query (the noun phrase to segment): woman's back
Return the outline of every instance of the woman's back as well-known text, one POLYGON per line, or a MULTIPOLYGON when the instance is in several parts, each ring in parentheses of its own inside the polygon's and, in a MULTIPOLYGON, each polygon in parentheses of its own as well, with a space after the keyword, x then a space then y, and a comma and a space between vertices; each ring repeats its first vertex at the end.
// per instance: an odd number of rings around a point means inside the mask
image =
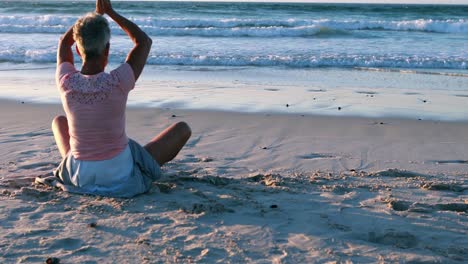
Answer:
POLYGON ((95 75, 84 75, 77 71, 71 63, 63 62, 57 69, 57 85, 61 95, 63 106, 68 118, 69 131, 70 137, 70 151, 75 158, 81 160, 106 160, 114 157, 124 150, 128 143, 128 139, 125 130, 125 111, 126 103, 129 91, 134 88, 135 81, 132 69, 129 64, 124 64, 109 73, 102 72, 95 75))

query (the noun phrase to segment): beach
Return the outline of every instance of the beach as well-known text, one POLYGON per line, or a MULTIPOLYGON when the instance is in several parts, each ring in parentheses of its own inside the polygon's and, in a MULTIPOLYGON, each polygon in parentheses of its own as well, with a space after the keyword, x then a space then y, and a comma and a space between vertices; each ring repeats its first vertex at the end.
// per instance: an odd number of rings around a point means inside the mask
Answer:
MULTIPOLYGON (((154 183, 149 192, 127 199, 71 194, 38 181, 52 175, 61 160, 51 129, 51 119, 64 113, 55 81, 57 39, 80 15, 93 10, 94 2, 23 1, 19 2, 0 2, 0 217, 0 263, 466 263, 468 259, 468 36, 467 5, 405 5, 274 3, 222 3, 130 1, 116 2, 114 7, 143 29, 154 41, 143 73, 127 99, 126 134, 143 145, 173 123, 184 121, 190 125, 193 135, 175 159, 162 167, 162 178, 154 183)), ((114 22, 110 22, 111 36, 108 72, 122 64, 133 44, 114 22)), ((79 57, 75 53, 75 67, 82 67, 79 57)))
POLYGON ((305 263, 346 262, 463 263, 467 258, 468 165, 468 124, 464 123, 385 118, 333 117, 274 114, 262 114, 146 108, 130 108, 127 114, 127 134, 142 144, 148 141, 153 135, 172 123, 184 120, 192 126, 193 136, 175 160, 163 167, 164 179, 155 183, 150 192, 131 199, 122 199, 75 195, 33 183, 35 176, 49 175, 61 159, 54 142, 49 124, 52 117, 63 112, 60 105, 31 104, 18 101, 2 101, 0 105, 1 179, 0 213, 1 217, 0 257, 3 263, 42 263, 48 258, 59 258, 62 263, 191 263, 305 263))

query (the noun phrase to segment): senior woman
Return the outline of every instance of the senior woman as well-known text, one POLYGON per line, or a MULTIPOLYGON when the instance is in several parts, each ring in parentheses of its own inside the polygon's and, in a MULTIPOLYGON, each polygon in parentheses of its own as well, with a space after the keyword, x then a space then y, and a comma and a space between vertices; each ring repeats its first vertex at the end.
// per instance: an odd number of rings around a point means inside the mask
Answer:
POLYGON ((190 137, 191 131, 188 125, 183 122, 176 123, 159 134, 143 147, 127 137, 125 130, 125 112, 128 93, 132 90, 144 67, 153 41, 135 24, 114 11, 109 0, 97 0, 95 12, 86 15, 78 20, 61 38, 58 46, 56 80, 66 116, 56 116, 52 123, 52 128, 57 145, 63 159, 55 173, 65 186, 76 192, 119 197, 130 197, 148 191, 152 182, 160 177, 160 166, 174 158, 190 137), (124 63, 109 73, 104 72, 108 62, 110 33, 108 22, 102 15, 106 14, 118 24, 127 34, 134 44, 124 63), (82 60, 82 67, 80 71, 74 68, 72 47, 75 42, 77 52, 82 60))

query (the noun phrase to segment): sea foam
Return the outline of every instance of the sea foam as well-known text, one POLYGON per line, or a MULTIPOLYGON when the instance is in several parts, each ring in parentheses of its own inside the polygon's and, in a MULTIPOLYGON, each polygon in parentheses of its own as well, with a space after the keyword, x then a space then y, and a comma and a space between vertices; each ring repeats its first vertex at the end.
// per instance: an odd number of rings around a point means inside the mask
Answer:
MULTIPOLYGON (((282 20, 260 19, 240 19, 236 18, 216 19, 184 19, 178 18, 168 19, 146 18, 134 18, 133 21, 143 28, 149 35, 166 36, 190 36, 213 37, 311 37, 326 33, 341 34, 348 34, 354 31, 380 30, 397 31, 409 31, 443 33, 468 33, 468 20, 460 19, 434 20, 430 19, 388 21, 384 20, 335 20, 321 19, 317 20, 289 19, 282 20)), ((0 19, 0 33, 62 33, 76 21, 76 17, 43 15, 29 16, 8 16, 2 15, 0 19)), ((111 23, 113 34, 125 34, 115 23, 111 23)))
MULTIPOLYGON (((157 52, 153 52, 148 59, 147 64, 154 65, 174 65, 197 66, 279 66, 295 68, 308 68, 331 67, 343 68, 364 67, 393 68, 436 69, 447 69, 464 70, 468 69, 468 59, 453 57, 429 57, 393 55, 356 55, 350 54, 316 55, 242 55, 238 54, 234 55, 216 55, 194 54, 175 53, 167 54, 157 52)), ((56 49, 48 48, 50 49, 32 49, 24 50, 12 49, 0 51, 0 62, 54 63, 56 59, 56 49)), ((128 50, 115 50, 112 52, 122 54, 122 56, 111 56, 111 62, 118 63, 128 50)))

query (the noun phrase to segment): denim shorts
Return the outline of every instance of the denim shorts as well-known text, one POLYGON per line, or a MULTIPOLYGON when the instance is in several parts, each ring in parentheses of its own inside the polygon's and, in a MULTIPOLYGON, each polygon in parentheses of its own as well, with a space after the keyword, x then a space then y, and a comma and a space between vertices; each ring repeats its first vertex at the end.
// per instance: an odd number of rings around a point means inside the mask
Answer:
MULTIPOLYGON (((97 195, 115 197, 129 198, 139 194, 147 192, 151 187, 153 182, 161 177, 161 170, 159 165, 145 148, 133 140, 129 138, 128 147, 131 153, 131 159, 133 159, 130 164, 126 163, 124 167, 131 167, 130 173, 109 179, 100 178, 99 169, 102 173, 102 177, 109 177, 103 167, 98 168, 94 176, 87 175, 84 177, 76 173, 76 163, 71 154, 64 158, 53 174, 58 178, 60 188, 66 191, 76 193, 97 195)), ((102 162, 103 165, 112 166, 112 160, 102 162)), ((118 159, 125 155, 124 151, 116 157, 118 159)))

